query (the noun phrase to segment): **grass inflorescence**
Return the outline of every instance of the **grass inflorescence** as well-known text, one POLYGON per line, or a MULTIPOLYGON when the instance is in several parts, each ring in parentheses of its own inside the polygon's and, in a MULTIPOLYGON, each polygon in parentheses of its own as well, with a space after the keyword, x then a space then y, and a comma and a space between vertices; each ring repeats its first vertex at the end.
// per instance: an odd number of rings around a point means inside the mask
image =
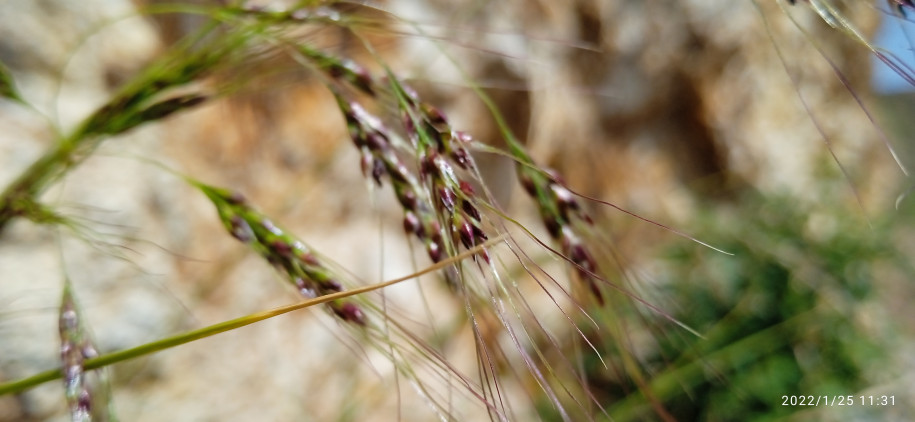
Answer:
MULTIPOLYGON (((264 215, 253 209, 241 194, 195 182, 196 186, 211 200, 228 232, 237 240, 247 245, 280 271, 302 296, 308 299, 342 291, 343 287, 338 279, 304 243, 280 228, 264 215)), ((327 305, 335 315, 345 321, 365 326, 365 315, 358 305, 346 300, 336 300, 327 305)))
POLYGON ((103 370, 87 371, 85 367, 85 361, 97 357, 98 353, 90 338, 84 319, 76 302, 70 281, 66 279, 59 313, 60 353, 61 371, 71 418, 74 422, 105 421, 109 420, 110 402, 107 381, 103 370))
MULTIPOLYGON (((278 219, 262 211, 238 191, 199 182, 194 168, 175 172, 214 206, 225 233, 213 237, 225 242, 228 234, 272 267, 305 302, 226 321, 99 357, 67 278, 59 311, 59 368, 0 386, 0 394, 20 394, 41 383, 60 377, 72 421, 106 420, 110 409, 106 384, 86 382, 105 367, 253 324, 301 308, 322 304, 342 334, 363 349, 357 354, 374 369, 378 355, 389 365, 400 395, 400 381, 409 385, 439 420, 459 420, 483 414, 493 420, 524 420, 535 416, 565 421, 652 417, 670 420, 703 412, 686 405, 680 390, 702 389, 696 397, 711 402, 718 390, 698 374, 702 358, 721 366, 732 351, 751 347, 780 333, 774 327, 789 325, 793 336, 802 336, 794 318, 807 312, 786 306, 791 314, 763 313, 765 323, 747 318, 757 331, 748 336, 730 335, 719 321, 742 316, 753 297, 734 304, 700 288, 690 290, 713 309, 667 313, 646 297, 614 250, 613 239, 589 203, 606 205, 703 244, 694 238, 599 199, 579 195, 560 173, 542 164, 516 136, 487 94, 473 81, 467 82, 490 111, 506 146, 499 149, 469 128, 457 128, 450 117, 380 54, 370 35, 398 20, 369 6, 332 1, 305 1, 285 10, 236 5, 161 9, 193 13, 208 19, 199 30, 171 47, 55 143, 0 193, 0 236, 11 221, 21 218, 47 227, 82 228, 43 195, 94 154, 106 140, 123 137, 139 127, 210 104, 259 81, 254 68, 291 60, 293 69, 277 65, 276 75, 288 72, 322 85, 330 95, 326 107, 338 111, 359 162, 348 163, 353 172, 360 171, 370 193, 390 189, 407 242, 418 242, 429 262, 409 278, 434 271, 448 282, 445 297, 430 299, 423 290, 418 300, 401 303, 378 291, 404 279, 367 285, 310 246, 278 219), (476 157, 487 152, 509 158, 519 185, 530 199, 549 240, 541 240, 493 198, 476 157), (353 49, 327 47, 321 31, 338 31, 358 46, 353 49), (687 329, 668 334, 653 317, 658 315, 687 329), (454 356, 459 347, 473 349, 471 370, 454 356), (561 277, 542 256, 557 256, 568 277, 561 277), (678 354, 675 346, 710 352, 700 355, 678 354), (522 236, 531 238, 537 250, 528 249, 522 236), (715 345, 697 333, 708 330, 715 345), (475 402, 475 414, 462 407, 475 402), (421 307, 427 320, 416 321, 421 307)), ((760 282, 776 284, 786 303, 826 307, 810 291, 800 296, 789 293, 789 276, 803 278, 808 267, 789 265, 791 259, 758 252, 752 242, 736 242, 744 267, 762 266, 760 282)), ((829 0, 807 1, 813 11, 824 22, 884 58, 829 0)), ((17 103, 26 104, 11 73, 0 64, 0 96, 17 103)), ((783 339, 768 345, 783 354, 778 362, 801 366, 783 339)), ((675 267, 687 267, 703 258, 683 259, 692 252, 679 249, 675 267)), ((776 231, 789 226, 748 219, 746 224, 776 231)), ((911 1, 889 1, 903 16, 915 9, 911 1)), ((845 253, 824 246, 811 260, 845 253)), ((851 346, 825 335, 809 342, 851 346)), ((736 270, 727 275, 740 281, 752 276, 736 270)), ((839 264, 817 271, 854 271, 839 264)), ((760 349, 740 352, 750 362, 760 349)), ((843 286, 835 294, 852 292, 855 286, 843 286)), ((857 354, 849 360, 859 376, 857 354)), ((706 409, 724 412, 711 403, 706 409)), ((690 273, 691 284, 702 284, 690 273)), ((799 240, 784 234, 785 242, 799 240)))

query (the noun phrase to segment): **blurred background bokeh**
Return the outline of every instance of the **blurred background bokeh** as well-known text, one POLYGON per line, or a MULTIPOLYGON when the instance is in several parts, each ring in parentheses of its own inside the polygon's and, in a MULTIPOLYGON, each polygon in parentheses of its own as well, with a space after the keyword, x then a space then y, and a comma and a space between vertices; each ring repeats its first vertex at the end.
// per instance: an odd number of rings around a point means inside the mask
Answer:
MULTIPOLYGON (((913 243, 915 205, 903 167, 915 165, 911 92, 876 92, 873 53, 847 31, 829 25, 808 2, 767 1, 539 0, 480 1, 388 0, 374 3, 344 2, 332 7, 374 23, 364 32, 381 58, 430 103, 445 111, 455 126, 496 147, 505 147, 501 132, 471 86, 483 87, 536 160, 560 173, 569 187, 694 236, 734 255, 721 254, 598 203, 589 203, 600 266, 609 280, 702 334, 700 338, 623 294, 591 312, 596 324, 581 324, 603 362, 568 327, 533 340, 558 343, 571 355, 579 355, 584 385, 614 420, 904 420, 915 411, 913 243), (855 396, 855 407, 782 406, 785 395, 855 396), (862 405, 862 396, 894 396, 893 406, 862 405)), ((401 276, 425 265, 424 255, 403 236, 396 200, 367 190, 341 114, 321 81, 290 60, 273 58, 237 71, 242 75, 261 74, 215 102, 112 139, 42 199, 98 228, 98 238, 91 245, 26 221, 16 221, 0 236, 0 383, 57 366, 57 310, 64 273, 73 280, 101 351, 113 351, 296 300, 265 264, 223 233, 210 203, 179 179, 146 161, 155 160, 205 181, 243 191, 256 205, 363 281, 401 276)), ((302 312, 115 367, 111 383, 121 420, 434 420, 433 413, 409 413, 419 402, 392 392, 390 374, 373 369, 370 355, 319 312, 302 312)), ((141 12, 164 2, 113 0, 8 0, 0 3, 0 57, 33 109, 0 100, 0 185, 5 186, 46 149, 170 46, 199 28, 204 19, 187 14, 141 12)), ((532 202, 518 187, 512 162, 495 154, 476 156, 487 185, 509 213, 546 240, 532 202)), ((0 421, 67 420, 61 386, 51 383, 20 395, 0 397, 0 421)), ((904 19, 889 1, 819 1, 834 6, 841 21, 873 40, 880 24, 899 25, 904 19)), ((382 70, 349 31, 329 26, 308 28, 308 39, 321 48, 382 70)), ((554 421, 562 418, 545 398, 517 414, 554 421)), ((449 342, 457 366, 475 364, 473 342, 449 342)), ((392 298, 416 305, 415 287, 393 289, 392 298)), ((429 283, 430 302, 446 302, 447 288, 429 283)), ((279 11, 290 2, 248 2, 279 11)), ((444 304, 437 311, 461 314, 460 306, 444 304)), ((547 253, 531 251, 550 265, 547 253)), ((591 408, 595 420, 608 417, 591 408)))

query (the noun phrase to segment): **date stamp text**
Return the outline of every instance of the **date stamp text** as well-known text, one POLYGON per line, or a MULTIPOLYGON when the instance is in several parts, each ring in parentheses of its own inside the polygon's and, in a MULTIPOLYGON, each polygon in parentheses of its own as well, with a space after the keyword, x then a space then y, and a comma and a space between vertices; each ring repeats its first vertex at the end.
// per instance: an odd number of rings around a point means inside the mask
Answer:
POLYGON ((862 406, 873 407, 882 406, 895 406, 895 395, 781 395, 781 406, 810 406, 814 407, 823 406, 862 406))

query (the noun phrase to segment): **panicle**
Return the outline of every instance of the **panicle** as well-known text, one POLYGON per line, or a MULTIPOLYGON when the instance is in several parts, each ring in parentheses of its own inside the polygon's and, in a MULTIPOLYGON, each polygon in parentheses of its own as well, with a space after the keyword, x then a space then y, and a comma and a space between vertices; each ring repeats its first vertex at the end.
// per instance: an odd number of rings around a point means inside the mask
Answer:
POLYGON ((72 422, 86 422, 94 420, 107 420, 106 406, 102 405, 107 392, 98 388, 105 388, 90 382, 84 365, 85 361, 98 356, 84 325, 73 295, 69 280, 64 285, 64 292, 59 313, 59 332, 61 344, 60 350, 61 368, 65 389, 65 396, 68 403, 72 422))
POLYGON ((441 229, 434 212, 425 195, 418 180, 396 152, 387 129, 377 118, 366 111, 360 104, 346 99, 338 92, 333 90, 339 107, 347 123, 350 136, 356 147, 360 149, 363 173, 366 177, 371 176, 380 187, 382 178, 386 174, 392 185, 395 194, 404 211, 404 228, 409 233, 413 233, 425 246, 430 259, 434 262, 439 262, 445 257, 441 229))
POLYGON ((466 148, 473 140, 471 136, 465 132, 456 130, 451 126, 444 112, 427 103, 421 102, 414 90, 398 81, 398 85, 409 99, 402 104, 404 126, 414 144, 418 146, 421 152, 432 149, 447 157, 461 168, 469 171, 474 168, 472 157, 466 148))
MULTIPOLYGON (((441 222, 449 228, 454 244, 461 244, 468 249, 485 242, 488 238, 482 226, 482 217, 474 201, 478 200, 469 182, 460 178, 451 163, 465 170, 474 170, 473 161, 465 146, 473 140, 468 134, 453 129, 444 113, 436 108, 421 101, 413 89, 395 80, 394 85, 403 92, 406 99, 400 103, 406 132, 419 152, 420 166, 420 177, 426 183, 433 198, 432 202, 441 217, 441 222)), ((479 255, 489 263, 489 256, 484 249, 479 255)))
MULTIPOLYGON (((481 215, 474 203, 474 193, 470 184, 466 181, 458 178, 448 162, 436 152, 432 151, 426 156, 421 168, 422 176, 428 180, 434 198, 433 202, 446 223, 450 224, 450 229, 456 245, 459 241, 464 247, 469 249, 485 242, 488 238, 482 227, 481 215)), ((485 250, 479 253, 488 263, 489 259, 488 254, 485 250)))
POLYGON ((562 179, 553 171, 549 171, 549 176, 527 165, 519 163, 517 167, 520 182, 526 193, 537 202, 541 218, 551 238, 559 241, 562 252, 570 262, 576 266, 576 272, 582 282, 587 283, 589 289, 599 304, 604 304, 603 297, 596 278, 598 268, 593 257, 573 226, 573 218, 577 218, 589 225, 593 224, 591 218, 586 214, 576 198, 563 184, 562 179))
MULTIPOLYGON (((362 173, 367 178, 371 177, 379 187, 385 174, 391 182, 394 192, 404 211, 403 227, 406 232, 412 234, 422 241, 431 260, 437 263, 454 252, 450 245, 462 245, 467 249, 483 243, 489 238, 482 227, 482 217, 475 203, 475 196, 470 184, 457 176, 452 163, 465 170, 473 169, 473 161, 465 146, 473 140, 465 133, 453 130, 442 111, 420 101, 414 90, 396 80, 392 80, 391 85, 396 95, 402 116, 403 128, 412 145, 418 164, 418 176, 402 160, 391 141, 392 135, 379 119, 366 111, 358 102, 349 100, 334 86, 331 90, 346 121, 350 137, 360 152, 362 173), (446 232, 450 234, 451 243, 444 242, 446 232)), ((456 270, 451 268, 445 272, 450 283, 456 283, 456 270)), ((489 262, 488 252, 482 250, 479 255, 489 262)))
MULTIPOLYGON (((334 273, 302 242, 276 225, 268 218, 251 207, 241 195, 224 189, 196 183, 197 187, 203 191, 215 206, 224 225, 229 233, 238 240, 248 245, 285 276, 301 295, 307 298, 311 298, 341 291, 343 288, 334 273)), ((345 299, 341 299, 327 303, 333 314, 345 321, 365 326, 366 322, 365 315, 357 304, 345 299)))

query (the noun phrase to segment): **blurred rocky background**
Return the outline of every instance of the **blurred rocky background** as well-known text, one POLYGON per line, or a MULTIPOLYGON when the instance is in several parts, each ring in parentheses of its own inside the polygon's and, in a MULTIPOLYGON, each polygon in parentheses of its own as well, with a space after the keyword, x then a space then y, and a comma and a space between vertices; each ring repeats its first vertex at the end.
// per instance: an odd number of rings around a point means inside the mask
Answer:
MULTIPOLYGON (((448 113, 452 123, 487 144, 503 147, 502 134, 471 86, 483 87, 539 162, 558 171, 571 188, 681 230, 735 254, 721 255, 605 206, 591 203, 599 238, 613 244, 600 263, 618 282, 708 336, 703 340, 634 311, 606 317, 632 329, 630 344, 596 344, 609 360, 623 349, 635 357, 650 388, 587 359, 581 363, 590 390, 616 420, 719 420, 747 414, 747 421, 782 415, 803 420, 901 420, 913 407, 912 317, 911 202, 902 166, 912 164, 907 127, 910 100, 885 101, 871 93, 871 52, 846 32, 828 25, 807 2, 748 1, 516 0, 498 2, 390 0, 332 6, 379 24, 367 34, 378 54, 428 101, 448 113), (781 395, 895 395, 895 406, 846 409, 781 406, 781 395), (886 143, 901 152, 895 161, 886 143)), ((101 351, 112 351, 297 300, 266 264, 224 233, 211 204, 181 180, 149 162, 158 161, 207 182, 243 191, 253 203, 362 280, 373 281, 403 275, 425 265, 425 256, 402 235, 401 213, 391 195, 369 192, 339 110, 320 81, 291 62, 276 58, 250 66, 266 74, 221 99, 110 140, 41 199, 92 227, 96 236, 88 243, 49 227, 17 220, 0 236, 0 383, 58 366, 57 311, 64 275, 72 279, 101 351)), ((304 311, 117 366, 111 371, 115 405, 122 420, 419 420, 409 410, 423 405, 394 393, 390 374, 373 369, 367 353, 320 312, 304 311)), ((205 21, 194 14, 156 13, 166 2, 110 0, 8 0, 0 4, 0 56, 30 107, 0 100, 0 185, 5 186, 127 81, 205 21)), ((496 154, 477 156, 490 189, 512 214, 542 236, 534 205, 517 187, 512 162, 496 154)), ((67 420, 61 384, 49 383, 24 394, 0 397, 0 421, 67 420)), ((900 19, 884 2, 835 1, 838 13, 869 38, 881 19, 900 19)), ((348 30, 329 27, 310 29, 314 44, 381 70, 348 30)), ((547 403, 518 413, 559 421, 547 403)), ((403 287, 390 293, 410 304, 416 288, 403 287)), ((289 3, 261 1, 249 5, 282 11, 289 3)), ((575 350, 575 332, 556 335, 575 350)), ((430 284, 431 296, 447 294, 445 288, 430 284)), ((461 359, 474 363, 472 348, 461 359)))

